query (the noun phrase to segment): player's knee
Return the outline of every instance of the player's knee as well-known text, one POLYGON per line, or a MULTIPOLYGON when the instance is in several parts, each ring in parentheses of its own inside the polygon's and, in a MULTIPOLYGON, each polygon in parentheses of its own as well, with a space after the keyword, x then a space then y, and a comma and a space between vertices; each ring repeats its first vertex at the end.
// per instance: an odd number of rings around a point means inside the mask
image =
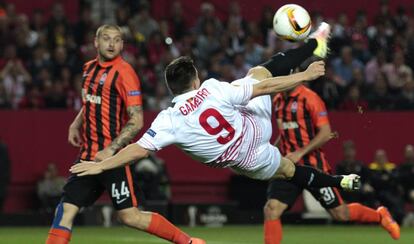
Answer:
POLYGON ((145 229, 147 226, 143 223, 141 213, 137 208, 136 211, 119 211, 117 215, 118 217, 118 221, 125 225, 129 227, 137 228, 142 230, 146 230, 145 229))
POLYGON ((72 227, 73 221, 79 210, 80 209, 76 206, 71 204, 65 203, 59 203, 55 210, 55 216, 53 225, 60 226, 69 227, 70 229, 71 225, 72 227))
POLYGON ((296 169, 295 164, 290 160, 286 158, 282 158, 281 163, 281 165, 283 169, 283 174, 286 179, 289 179, 293 177, 296 169))
POLYGON ((277 200, 271 199, 267 201, 264 207, 264 214, 265 220, 272 220, 279 219, 280 217, 287 207, 287 205, 277 200))
POLYGON ((333 209, 332 208, 330 212, 333 218, 338 221, 344 222, 349 221, 349 214, 345 207, 340 206, 338 207, 333 209))

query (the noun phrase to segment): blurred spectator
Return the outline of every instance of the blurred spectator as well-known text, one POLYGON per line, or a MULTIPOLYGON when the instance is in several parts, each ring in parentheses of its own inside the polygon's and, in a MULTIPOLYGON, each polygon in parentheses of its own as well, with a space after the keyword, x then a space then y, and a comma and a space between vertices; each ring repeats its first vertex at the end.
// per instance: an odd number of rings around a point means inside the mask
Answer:
POLYGON ((333 52, 336 53, 340 53, 340 50, 342 46, 349 45, 350 41, 349 38, 351 30, 350 29, 348 16, 344 13, 340 13, 337 19, 332 26, 332 39, 330 43, 330 47, 331 47, 333 52))
POLYGON ((169 183, 169 179, 165 165, 163 161, 154 154, 150 154, 148 158, 142 159, 135 165, 135 171, 136 181, 140 188, 143 192, 146 200, 168 200, 171 196, 169 183))
POLYGON ((273 27, 273 19, 274 13, 275 13, 273 8, 269 6, 265 6, 263 9, 260 22, 259 24, 262 36, 262 41, 263 39, 262 45, 267 46, 268 34, 271 33, 272 33, 273 27))
POLYGON ((407 82, 406 82, 402 88, 401 94, 400 95, 397 100, 396 106, 395 108, 399 110, 414 110, 414 80, 412 80, 407 82))
POLYGON ((348 46, 346 46, 341 49, 341 56, 337 58, 335 58, 332 62, 332 67, 336 75, 334 80, 339 86, 344 87, 350 84, 352 80, 352 76, 354 68, 355 69, 361 69, 363 68, 363 64, 358 60, 354 58, 352 52, 352 48, 348 46))
POLYGON ((400 6, 397 8, 396 15, 394 15, 392 19, 392 23, 395 28, 397 32, 402 33, 406 30, 408 23, 409 19, 405 12, 405 10, 403 6, 400 6))
POLYGON ((33 11, 32 18, 30 25, 31 30, 35 31, 39 36, 42 33, 46 32, 45 22, 44 17, 44 11, 41 9, 36 9, 33 11))
POLYGON ((1 140, 0 142, 0 213, 2 213, 5 200, 7 196, 7 188, 10 181, 10 161, 7 146, 1 140))
POLYGON ((339 109, 341 110, 352 111, 366 111, 368 108, 368 102, 361 98, 361 94, 360 87, 356 85, 351 85, 348 90, 347 94, 344 101, 339 105, 339 109))
POLYGON ((227 34, 229 45, 231 51, 230 54, 232 55, 235 53, 244 51, 245 33, 240 24, 237 20, 231 18, 227 24, 227 34))
POLYGON ((203 28, 202 33, 198 36, 197 43, 197 48, 199 52, 198 55, 200 59, 203 63, 202 62, 202 66, 206 65, 211 54, 215 51, 220 48, 220 45, 219 40, 217 35, 218 31, 216 26, 213 21, 208 21, 203 24, 203 28))
POLYGON ((411 68, 406 65, 405 64, 404 54, 400 51, 394 53, 393 57, 393 61, 394 62, 383 65, 382 70, 386 76, 388 81, 389 86, 393 91, 397 91, 408 81, 412 80, 413 75, 412 72, 411 68))
POLYGON ((66 94, 61 80, 56 80, 55 82, 51 84, 51 86, 48 90, 45 95, 45 107, 48 108, 54 108, 54 109, 58 108, 63 109, 63 108, 67 108, 67 94, 66 94))
POLYGON ((69 24, 65 15, 65 11, 63 6, 60 2, 56 2, 52 8, 52 15, 49 20, 48 23, 48 36, 47 41, 48 39, 50 48, 54 49, 56 46, 60 46, 65 45, 66 40, 66 36, 69 26, 69 24))
POLYGON ((341 95, 340 90, 341 90, 338 86, 333 80, 334 80, 334 74, 332 69, 330 65, 328 63, 326 66, 326 72, 325 76, 320 78, 317 82, 311 82, 310 85, 314 91, 316 91, 321 97, 324 101, 328 109, 332 109, 336 108, 339 103, 340 95, 341 95))
POLYGON ((16 108, 21 99, 25 94, 25 86, 31 83, 32 79, 31 75, 29 73, 23 65, 21 60, 18 60, 9 60, 4 68, 0 72, 0 80, 3 84, 7 94, 9 98, 10 97, 13 107, 16 108))
POLYGON ((378 73, 376 77, 376 80, 373 86, 373 88, 367 95, 368 100, 369 104, 369 108, 372 110, 389 110, 393 108, 394 108, 394 99, 389 92, 388 85, 385 75, 382 73, 378 73))
POLYGON ((351 40, 353 52, 353 56, 358 60, 364 64, 368 62, 369 61, 371 57, 371 53, 369 52, 368 45, 368 41, 365 35, 365 33, 353 33, 351 37, 351 40))
POLYGON ((404 190, 404 197, 407 202, 409 202, 414 203, 414 149, 413 145, 406 145, 404 155, 404 161, 399 165, 398 170, 398 174, 400 182, 404 190))
POLYGON ((37 184, 37 194, 39 199, 41 203, 41 209, 49 213, 52 213, 59 202, 63 191, 63 187, 65 184, 65 178, 58 175, 58 171, 55 163, 50 163, 47 167, 46 171, 44 173, 43 177, 37 184))
POLYGON ((95 28, 95 24, 92 18, 91 9, 89 5, 84 5, 80 10, 80 17, 79 21, 75 24, 73 28, 73 32, 75 37, 76 44, 79 46, 87 42, 87 36, 89 32, 94 30, 95 28))
POLYGON ((41 46, 36 46, 38 47, 35 47, 32 53, 32 57, 28 63, 28 69, 33 77, 33 83, 37 85, 42 85, 37 82, 39 81, 37 78, 38 74, 40 73, 43 68, 50 69, 51 65, 49 58, 50 58, 50 53, 45 48, 41 46))
POLYGON ((258 65, 261 63, 262 63, 263 58, 263 54, 264 50, 262 46, 255 42, 254 38, 252 36, 248 35, 246 38, 245 49, 245 57, 246 63, 253 67, 258 65))
POLYGON ((205 30, 205 26, 207 23, 211 23, 214 27, 213 27, 216 31, 217 33, 215 34, 219 35, 222 31, 222 26, 221 22, 215 14, 215 6, 208 2, 201 3, 200 10, 201 13, 196 23, 195 28, 197 34, 201 34, 205 30))
POLYGON ((383 69, 383 65, 385 65, 386 61, 386 56, 384 51, 380 50, 378 50, 375 57, 371 58, 371 60, 366 64, 365 69, 365 76, 367 84, 371 85, 372 84, 375 82, 377 74, 383 69))
POLYGON ((38 87, 39 86, 35 86, 31 85, 33 86, 28 86, 26 93, 26 94, 20 101, 18 105, 19 110, 20 109, 41 109, 45 107, 45 102, 43 96, 38 87))
POLYGON ((168 47, 164 41, 164 37, 160 31, 154 31, 150 36, 147 48, 149 65, 150 64, 152 68, 154 66, 160 62, 162 57, 167 51, 168 47))
POLYGON ((180 40, 184 37, 185 32, 187 29, 183 13, 182 5, 180 1, 177 0, 172 3, 170 21, 171 25, 170 27, 171 31, 173 34, 173 38, 180 40))
POLYGON ((157 22, 150 15, 149 10, 149 6, 145 4, 143 5, 142 5, 140 10, 137 15, 134 16, 131 21, 132 21, 138 32, 142 34, 145 38, 145 40, 149 40, 152 33, 159 30, 159 26, 157 22))
POLYGON ((380 149, 376 151, 374 160, 369 166, 370 171, 371 169, 370 180, 372 185, 375 190, 377 199, 390 210, 395 220, 400 224, 404 216, 404 210, 403 193, 401 188, 399 185, 399 181, 398 176, 396 170, 396 165, 388 160, 385 150, 380 149))
POLYGON ((237 24, 241 29, 244 33, 247 29, 247 23, 243 17, 241 13, 241 10, 240 5, 237 1, 233 0, 229 2, 229 8, 227 22, 228 23, 232 22, 237 24))
POLYGON ((233 77, 236 79, 240 79, 246 76, 246 75, 251 67, 250 65, 249 65, 245 62, 244 53, 240 52, 238 53, 236 53, 233 58, 233 77))
POLYGON ((0 83, 0 109, 10 108, 12 107, 11 102, 11 100, 9 94, 7 93, 3 83, 0 83))
POLYGON ((356 174, 360 175, 362 183, 361 190, 356 192, 342 191, 342 195, 347 202, 359 202, 371 207, 376 207, 376 202, 374 189, 371 185, 369 181, 370 177, 370 172, 368 168, 364 164, 362 161, 356 159, 356 150, 353 141, 348 140, 343 143, 343 160, 337 163, 336 172, 339 175, 356 174))

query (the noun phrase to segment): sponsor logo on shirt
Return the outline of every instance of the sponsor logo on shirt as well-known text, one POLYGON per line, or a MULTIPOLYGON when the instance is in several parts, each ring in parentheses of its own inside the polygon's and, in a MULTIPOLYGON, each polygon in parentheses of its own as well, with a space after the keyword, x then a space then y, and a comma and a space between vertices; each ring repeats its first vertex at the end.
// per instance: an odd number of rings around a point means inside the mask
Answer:
POLYGON ((284 130, 293 129, 299 128, 299 124, 298 126, 297 122, 283 122, 283 124, 282 125, 284 130))
POLYGON ((84 90, 86 89, 82 89, 82 98, 84 102, 88 102, 96 104, 101 104, 102 99, 101 96, 94 95, 90 94, 86 94, 88 93, 84 90))
POLYGON ((156 133, 154 130, 150 129, 149 129, 145 132, 148 134, 152 137, 155 137, 156 133))
POLYGON ((128 92, 128 96, 138 96, 142 93, 138 90, 133 90, 128 92))

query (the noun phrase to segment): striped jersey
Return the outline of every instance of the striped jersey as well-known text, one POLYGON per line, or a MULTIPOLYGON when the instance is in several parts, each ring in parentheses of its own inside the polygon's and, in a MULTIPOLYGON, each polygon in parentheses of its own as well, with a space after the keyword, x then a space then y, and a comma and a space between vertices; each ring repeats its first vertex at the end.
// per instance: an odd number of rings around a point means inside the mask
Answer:
POLYGON ((86 160, 94 160, 95 154, 109 145, 119 134, 128 119, 126 107, 136 105, 142 105, 140 82, 135 72, 131 66, 119 56, 111 61, 100 63, 97 58, 86 63, 83 68, 82 94, 83 108, 83 143, 80 153, 80 158, 86 160))
MULTIPOLYGON (((219 167, 240 166, 241 162, 238 158, 241 148, 247 148, 254 139, 248 128, 252 122, 250 116, 243 111, 243 107, 249 102, 252 95, 253 88, 253 84, 245 84, 238 86, 234 86, 226 82, 221 82, 214 79, 209 79, 204 82, 198 90, 194 90, 178 96, 173 99, 173 106, 159 113, 148 130, 137 143, 145 149, 153 151, 159 150, 171 144, 175 144, 185 152, 198 161, 202 162, 211 167, 219 167)), ((250 147, 250 151, 254 151, 254 148, 250 147)))
MULTIPOLYGON (((324 103, 318 95, 304 85, 300 85, 289 94, 280 93, 274 97, 274 104, 275 114, 278 121, 282 128, 279 128, 281 139, 279 146, 279 148, 284 156, 285 155, 301 148, 309 144, 309 143, 315 136, 318 131, 318 127, 329 123, 326 107, 324 103)), ((325 171, 330 170, 327 160, 321 148, 319 148, 304 156, 299 162, 301 164, 309 165, 325 171)))

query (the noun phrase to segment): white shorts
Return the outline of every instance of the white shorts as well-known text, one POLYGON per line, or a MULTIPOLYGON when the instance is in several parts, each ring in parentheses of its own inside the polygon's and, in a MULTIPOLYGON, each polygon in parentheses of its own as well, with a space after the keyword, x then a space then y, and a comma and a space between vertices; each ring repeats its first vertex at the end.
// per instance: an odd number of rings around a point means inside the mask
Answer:
MULTIPOLYGON (((259 136, 256 138, 257 140, 255 151, 255 157, 253 162, 250 167, 241 169, 236 166, 232 167, 233 170, 250 178, 262 180, 268 180, 274 175, 280 165, 281 155, 277 147, 270 144, 270 139, 272 135, 272 126, 271 122, 272 108, 272 103, 270 94, 252 99, 246 106, 248 113, 252 115, 255 124, 258 131, 259 136)), ((246 82, 253 83, 257 83, 258 81, 249 77, 246 77, 242 79, 234 81, 237 84, 241 84, 246 82)), ((253 130, 254 128, 248 126, 249 130, 253 130)), ((246 157, 242 153, 240 157, 246 157)))

